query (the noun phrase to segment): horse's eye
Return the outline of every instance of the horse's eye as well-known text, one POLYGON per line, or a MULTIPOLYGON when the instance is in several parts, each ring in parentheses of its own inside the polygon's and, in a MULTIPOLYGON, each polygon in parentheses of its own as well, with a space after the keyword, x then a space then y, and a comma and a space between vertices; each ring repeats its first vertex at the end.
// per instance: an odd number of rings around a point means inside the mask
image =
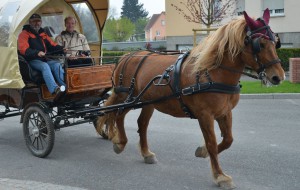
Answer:
POLYGON ((260 43, 260 47, 263 48, 266 46, 262 43, 260 43))

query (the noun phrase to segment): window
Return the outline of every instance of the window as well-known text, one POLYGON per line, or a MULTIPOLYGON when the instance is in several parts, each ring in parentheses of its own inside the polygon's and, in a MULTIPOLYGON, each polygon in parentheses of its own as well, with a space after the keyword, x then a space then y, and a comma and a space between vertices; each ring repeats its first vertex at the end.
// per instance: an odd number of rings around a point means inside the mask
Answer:
POLYGON ((9 32, 11 25, 12 20, 14 15, 15 15, 19 8, 20 0, 16 0, 14 1, 10 1, 5 4, 1 7, 0 14, 0 46, 5 47, 9 46, 8 45, 9 32))
POLYGON ((48 36, 52 36, 54 40, 55 38, 61 31, 65 30, 63 23, 64 23, 64 19, 62 14, 57 14, 53 15, 42 15, 42 23, 43 21, 42 28, 43 26, 45 30, 46 27, 49 27, 52 28, 48 31, 52 34, 48 36))
POLYGON ((269 8, 270 12, 270 16, 272 17, 273 16, 284 16, 284 0, 263 0, 263 9, 262 11, 266 9, 267 8, 269 8))
POLYGON ((165 20, 161 20, 161 25, 164 26, 165 26, 165 20))
POLYGON ((77 3, 72 5, 77 14, 80 19, 82 26, 84 35, 85 35, 89 43, 90 42, 99 42, 98 29, 97 29, 93 14, 92 13, 86 3, 77 3))
POLYGON ((157 30, 156 32, 156 36, 160 36, 160 31, 157 30))

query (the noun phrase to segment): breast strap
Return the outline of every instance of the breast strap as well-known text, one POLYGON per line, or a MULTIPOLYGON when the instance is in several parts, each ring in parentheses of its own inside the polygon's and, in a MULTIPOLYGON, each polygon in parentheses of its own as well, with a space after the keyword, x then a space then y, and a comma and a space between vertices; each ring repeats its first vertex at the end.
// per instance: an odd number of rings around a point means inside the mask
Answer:
POLYGON ((209 82, 205 83, 200 83, 199 81, 199 77, 197 74, 196 79, 196 84, 187 87, 182 89, 180 85, 181 74, 181 70, 182 64, 187 57, 189 56, 190 52, 187 52, 178 57, 178 58, 174 66, 173 81, 172 88, 174 95, 179 101, 182 109, 185 113, 185 114, 191 118, 195 118, 194 114, 191 111, 184 103, 182 99, 182 96, 197 94, 197 93, 212 92, 230 94, 236 94, 240 93, 241 84, 233 85, 228 85, 226 84, 213 82, 210 77, 208 71, 206 71, 206 76, 209 82))

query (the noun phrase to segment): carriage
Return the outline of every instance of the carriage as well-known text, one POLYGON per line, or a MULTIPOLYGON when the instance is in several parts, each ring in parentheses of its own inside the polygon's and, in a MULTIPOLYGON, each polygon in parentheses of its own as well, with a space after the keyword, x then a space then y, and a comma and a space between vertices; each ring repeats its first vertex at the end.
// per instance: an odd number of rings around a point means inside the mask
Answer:
MULTIPOLYGON (((230 147, 233 141, 232 130, 232 109, 238 104, 240 89, 239 80, 246 66, 257 72, 253 77, 275 85, 279 84, 286 78, 276 51, 274 35, 269 25, 270 13, 268 9, 264 11, 264 17, 254 20, 244 11, 244 17, 232 21, 220 28, 194 49, 183 54, 176 52, 170 52, 140 51, 127 54, 120 59, 116 67, 112 64, 102 64, 101 55, 101 37, 98 43, 91 43, 93 57, 99 57, 89 66, 72 68, 64 65, 67 90, 63 98, 56 101, 47 90, 44 84, 32 77, 32 71, 17 52, 16 37, 21 27, 33 12, 37 12, 46 17, 70 15, 74 15, 80 20, 79 15, 76 11, 76 5, 83 3, 92 12, 90 17, 94 18, 99 37, 101 34, 107 14, 108 2, 103 0, 38 0, 25 4, 26 0, 6 0, 6 5, 10 5, 14 10, 9 18, 10 26, 6 31, 0 16, 0 29, 6 32, 0 46, 0 55, 2 59, 0 63, 0 104, 5 107, 0 113, 0 119, 20 115, 26 145, 35 156, 44 157, 51 152, 54 142, 54 130, 86 122, 93 123, 98 133, 103 135, 103 128, 107 129, 104 134, 113 142, 113 149, 118 154, 123 151, 127 143, 127 138, 124 126, 124 120, 127 113, 132 109, 141 108, 141 113, 138 119, 138 132, 140 136, 140 150, 146 164, 152 164, 157 162, 156 156, 149 148, 147 138, 147 128, 154 109, 175 117, 189 117, 198 120, 204 138, 205 144, 196 149, 195 156, 205 158, 209 156, 213 175, 213 179, 215 183, 225 189, 231 189, 235 187, 231 177, 223 172, 219 163, 218 154, 230 147), (214 119, 218 123, 223 139, 218 145, 214 129, 214 119)), ((6 10, 0 3, 1 13, 6 10)), ((79 23, 81 32, 83 23, 79 23)), ((60 20, 55 17, 55 21, 60 20)))
POLYGON ((55 130, 70 126, 88 122, 93 122, 97 116, 91 111, 85 111, 102 106, 103 101, 109 96, 109 91, 112 87, 111 78, 114 67, 114 64, 103 64, 101 57, 102 32, 108 11, 108 0, 102 0, 77 1, 67 0, 40 0, 36 1, 16 0, 9 0, 0 2, 0 30, 1 28, 0 55, 1 59, 0 64, 0 119, 16 116, 20 115, 23 126, 23 131, 26 144, 33 155, 40 157, 46 157, 51 151, 53 147, 55 135, 55 130), (56 59, 62 63, 65 71, 65 80, 67 87, 65 94, 57 100, 48 90, 42 78, 41 73, 31 68, 24 58, 17 52, 17 38, 23 26, 34 12, 41 15, 43 23, 42 28, 51 29, 49 35, 53 37, 58 34, 64 29, 63 20, 66 16, 74 16, 78 21, 76 30, 82 33, 88 28, 92 28, 94 33, 87 37, 89 41, 89 45, 91 49, 91 57, 88 58, 92 64, 73 67, 68 65, 65 57, 60 55, 53 55, 52 59, 56 59), (89 19, 91 23, 86 23, 87 16, 94 19, 89 19))

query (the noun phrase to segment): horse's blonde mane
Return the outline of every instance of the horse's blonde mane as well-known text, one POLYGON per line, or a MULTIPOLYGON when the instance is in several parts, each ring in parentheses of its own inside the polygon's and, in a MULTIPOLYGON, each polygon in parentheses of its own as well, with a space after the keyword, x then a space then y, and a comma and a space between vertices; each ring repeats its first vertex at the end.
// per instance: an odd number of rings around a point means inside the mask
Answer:
POLYGON ((246 23, 245 19, 241 18, 229 23, 221 27, 216 31, 210 35, 202 42, 191 51, 191 54, 187 60, 188 63, 192 63, 194 66, 194 71, 200 71, 208 69, 209 70, 213 69, 217 67, 221 64, 225 54, 228 54, 228 58, 230 58, 233 60, 240 53, 244 46, 244 40, 246 36, 245 27, 246 27, 246 23))

